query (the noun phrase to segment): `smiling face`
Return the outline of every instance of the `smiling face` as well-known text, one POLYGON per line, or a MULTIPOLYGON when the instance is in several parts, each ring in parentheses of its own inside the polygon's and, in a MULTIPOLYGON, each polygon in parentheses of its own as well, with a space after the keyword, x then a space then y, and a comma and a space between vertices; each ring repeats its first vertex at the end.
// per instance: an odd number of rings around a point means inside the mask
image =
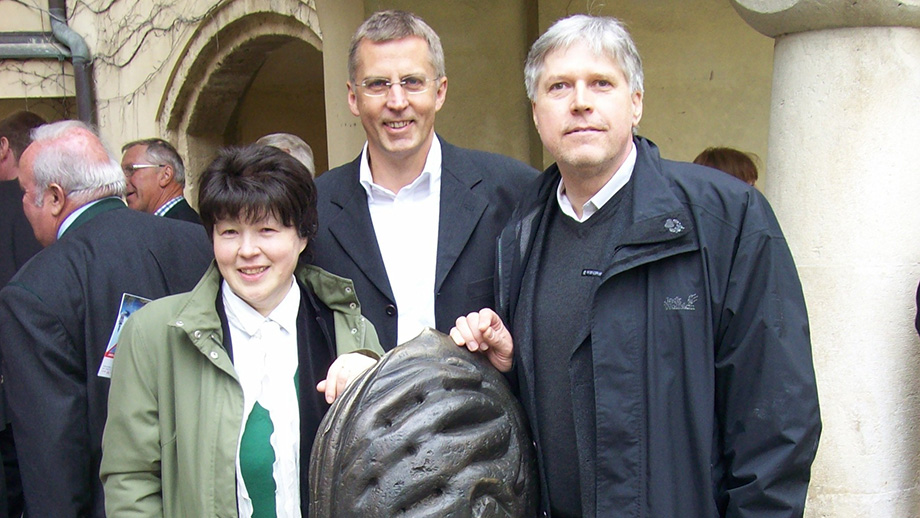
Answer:
POLYGON ((286 296, 293 282, 293 274, 300 254, 307 246, 307 239, 299 236, 295 228, 282 225, 273 214, 255 222, 242 221, 238 219, 221 219, 216 222, 213 229, 214 254, 220 272, 234 293, 264 316, 268 316, 286 296))
POLYGON ((623 71, 615 60, 604 56, 599 56, 583 43, 576 43, 570 47, 552 52, 546 56, 532 105, 534 121, 543 143, 554 157, 563 175, 578 177, 612 176, 622 164, 632 147, 632 130, 638 124, 642 114, 642 92, 632 92, 623 71))
MULTIPOLYGON (((129 177, 126 173, 126 201, 129 207, 142 212, 153 213, 159 208, 162 191, 162 177, 165 166, 150 167, 134 170, 129 177)), ((122 168, 126 170, 135 164, 152 164, 146 155, 147 145, 137 145, 128 149, 124 154, 122 160, 122 168)))
POLYGON ((372 97, 365 95, 360 84, 370 79, 383 79, 396 83, 409 76, 422 77, 428 80, 436 79, 427 42, 422 38, 413 36, 384 42, 361 41, 357 50, 357 66, 354 80, 357 84, 348 83, 348 101, 351 112, 360 118, 367 135, 368 145, 372 160, 374 156, 384 156, 391 160, 406 160, 427 153, 434 135, 433 129, 436 112, 440 110, 446 97, 447 79, 443 77, 429 83, 428 91, 410 95, 400 86, 394 84, 384 96, 372 97))

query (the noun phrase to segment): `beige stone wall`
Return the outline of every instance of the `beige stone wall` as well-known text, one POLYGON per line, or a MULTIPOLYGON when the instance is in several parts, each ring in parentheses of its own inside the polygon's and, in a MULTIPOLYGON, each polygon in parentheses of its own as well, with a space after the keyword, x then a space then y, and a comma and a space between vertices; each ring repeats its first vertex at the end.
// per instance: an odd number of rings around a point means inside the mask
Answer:
POLYGON ((26 5, 11 1, 4 1, 0 6, 0 32, 32 32, 50 30, 50 23, 47 16, 37 9, 33 9, 26 5))

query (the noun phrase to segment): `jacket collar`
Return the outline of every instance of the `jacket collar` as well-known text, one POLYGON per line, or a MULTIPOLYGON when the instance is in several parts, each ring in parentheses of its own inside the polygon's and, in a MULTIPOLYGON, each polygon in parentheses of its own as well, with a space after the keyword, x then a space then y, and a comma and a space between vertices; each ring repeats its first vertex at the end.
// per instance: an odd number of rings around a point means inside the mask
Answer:
POLYGON ((442 154, 441 201, 440 206, 436 272, 435 281, 435 293, 439 292, 448 274, 464 249, 487 207, 489 201, 477 192, 476 188, 483 180, 481 172, 460 149, 437 137, 441 140, 442 154))
POLYGON ((663 173, 660 155, 656 144, 637 136, 634 140, 638 150, 637 161, 633 177, 633 204, 630 224, 622 237, 620 246, 613 256, 611 264, 607 267, 603 280, 622 271, 669 256, 698 249, 699 245, 693 218, 685 202, 678 198, 673 184, 663 173))
POLYGON ((345 170, 335 180, 336 184, 327 186, 331 204, 338 208, 338 212, 333 214, 327 223, 330 233, 344 251, 380 292, 390 300, 394 300, 379 247, 369 245, 377 242, 375 233, 370 215, 366 192, 360 183, 359 174, 361 154, 355 160, 345 166, 345 170))
MULTIPOLYGON (((436 134, 441 145, 442 153, 442 162, 438 243, 435 282, 435 293, 439 290, 465 247, 488 205, 488 201, 475 190, 483 180, 482 174, 468 158, 464 150, 450 144, 436 134)), ((367 243, 377 243, 367 201, 367 194, 359 179, 361 154, 347 166, 347 174, 343 175, 342 188, 330 190, 330 202, 341 209, 329 224, 329 230, 345 251, 374 284, 378 290, 393 301, 393 295, 378 246, 369 247, 367 243)))
MULTIPOLYGON (((216 263, 213 260, 208 269, 190 293, 186 301, 169 325, 182 330, 202 353, 207 354, 213 349, 213 343, 223 347, 223 333, 220 318, 215 308, 218 301, 222 277, 216 263)), ((313 295, 335 313, 359 321, 363 321, 352 281, 332 274, 315 266, 300 264, 295 271, 295 276, 299 282, 307 286, 313 295)), ((377 340, 375 334, 366 341, 372 344, 377 340)), ((363 333, 373 333, 373 330, 358 330, 363 333)), ((365 343, 364 337, 355 337, 360 339, 359 343, 365 343)), ((312 296, 308 292, 307 296, 312 300, 312 296)))
POLYGON ((106 197, 90 203, 92 204, 80 213, 66 228, 61 234, 61 237, 86 223, 98 215, 116 209, 127 208, 123 200, 117 197, 106 197))
MULTIPOLYGON (((641 137, 634 137, 637 157, 632 177, 632 209, 628 227, 622 237, 621 242, 604 271, 601 281, 628 269, 669 256, 699 248, 692 217, 685 204, 676 195, 673 185, 663 174, 660 154, 655 143, 641 137)), ((524 267, 529 259, 547 204, 554 195, 561 176, 557 164, 552 164, 542 175, 530 196, 525 196, 530 202, 517 208, 508 227, 500 235, 498 247, 498 267, 499 283, 498 306, 503 317, 513 315, 524 267)))

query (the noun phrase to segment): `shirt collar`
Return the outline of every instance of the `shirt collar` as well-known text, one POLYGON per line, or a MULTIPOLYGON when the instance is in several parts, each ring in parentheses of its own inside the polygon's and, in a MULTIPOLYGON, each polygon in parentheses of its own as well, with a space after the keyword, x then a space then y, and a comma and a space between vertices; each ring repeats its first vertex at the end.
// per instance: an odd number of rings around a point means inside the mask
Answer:
POLYGON ((166 213, 181 201, 185 198, 181 194, 171 199, 164 204, 154 212, 154 215, 164 217, 166 213))
POLYGON ((578 218, 570 200, 565 193, 564 181, 560 180, 556 193, 558 205, 563 213, 579 222, 584 222, 605 205, 630 179, 633 172, 637 156, 637 147, 633 144, 629 153, 621 166, 606 184, 590 199, 582 206, 582 217, 578 218))
POLYGON ((106 199, 113 198, 121 200, 121 198, 116 196, 108 196, 110 197, 101 198, 88 203, 80 207, 67 216, 60 226, 57 233, 57 239, 60 239, 66 231, 74 222, 82 214, 94 205, 106 199))
MULTIPOLYGON (((442 165, 442 150, 439 138, 435 135, 432 141, 422 172, 415 180, 400 191, 415 192, 421 196, 425 196, 435 190, 440 188, 440 184, 442 165)), ((396 194, 389 190, 373 182, 368 155, 368 146, 366 142, 362 152, 359 170, 359 181, 367 193, 369 199, 373 201, 375 196, 385 196, 389 198, 395 198, 396 194)))
POLYGON ((226 280, 222 280, 222 294, 227 318, 248 335, 253 336, 266 321, 273 321, 288 332, 292 334, 296 332, 296 323, 300 305, 300 290, 292 275, 291 280, 291 288, 276 308, 266 317, 261 314, 233 292, 226 280))

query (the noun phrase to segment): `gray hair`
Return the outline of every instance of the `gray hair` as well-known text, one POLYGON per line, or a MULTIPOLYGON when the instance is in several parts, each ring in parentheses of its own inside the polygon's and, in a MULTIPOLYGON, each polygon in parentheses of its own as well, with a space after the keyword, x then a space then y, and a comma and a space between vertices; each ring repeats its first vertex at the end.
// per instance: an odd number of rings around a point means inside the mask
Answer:
POLYGON ((525 65, 525 85, 528 97, 532 102, 535 97, 537 85, 540 79, 547 55, 555 51, 569 48, 577 43, 586 44, 597 56, 605 56, 616 61, 626 77, 632 93, 644 92, 642 63, 633 40, 623 24, 617 19, 610 17, 599 17, 584 15, 574 15, 555 22, 531 47, 525 65))
POLYGON ((404 11, 394 10, 378 11, 370 17, 358 28, 351 41, 348 59, 348 72, 350 81, 354 84, 356 80, 356 73, 358 65, 357 49, 362 40, 368 40, 372 42, 385 42, 414 36, 422 38, 428 43, 430 62, 436 74, 436 79, 446 75, 444 54, 440 39, 434 30, 415 14, 404 11))
MULTIPOLYGON (((113 154, 103 143, 95 131, 81 121, 66 120, 40 126, 32 131, 32 140, 37 149, 32 166, 35 185, 38 192, 43 192, 53 183, 57 183, 72 200, 81 205, 109 196, 124 196, 126 187, 124 174, 118 161, 113 154)), ((36 206, 42 206, 43 201, 41 196, 36 196, 36 206)))
POLYGON ((161 164, 170 166, 174 172, 173 180, 178 184, 184 186, 185 182, 185 167, 182 159, 175 147, 167 141, 159 138, 150 138, 130 142, 122 146, 122 153, 135 146, 142 145, 147 147, 145 154, 150 161, 158 165, 161 164))
POLYGON ((295 135, 287 133, 272 133, 264 136, 258 139, 254 144, 274 147, 287 153, 295 158, 305 166, 312 177, 315 177, 314 155, 310 146, 302 139, 295 135))

